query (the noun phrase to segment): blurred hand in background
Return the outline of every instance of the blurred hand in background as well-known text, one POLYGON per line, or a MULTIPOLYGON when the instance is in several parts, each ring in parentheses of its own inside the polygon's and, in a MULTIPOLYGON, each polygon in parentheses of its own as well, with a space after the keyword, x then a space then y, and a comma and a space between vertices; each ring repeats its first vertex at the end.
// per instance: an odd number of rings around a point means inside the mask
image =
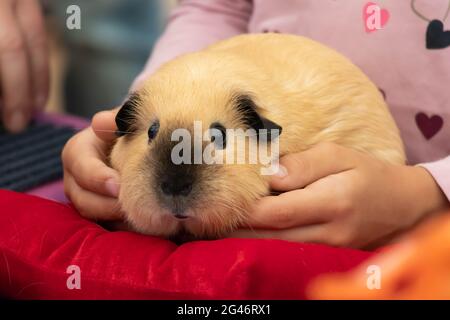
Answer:
POLYGON ((49 82, 49 59, 46 35, 41 7, 37 0, 0 0, 0 119, 9 131, 16 132, 23 130, 31 118, 34 111, 43 109, 48 98, 49 82))
POLYGON ((154 43, 162 31, 166 15, 164 8, 166 0, 69 0, 46 0, 44 3, 47 10, 47 21, 51 28, 50 32, 55 35, 55 43, 62 48, 65 62, 61 86, 63 99, 60 104, 67 113, 87 118, 91 117, 98 112, 122 104, 129 91, 130 86, 138 74, 142 71, 151 51, 154 43), (71 29, 67 27, 67 20, 70 15, 67 11, 68 6, 78 6, 80 10, 80 29, 71 29))

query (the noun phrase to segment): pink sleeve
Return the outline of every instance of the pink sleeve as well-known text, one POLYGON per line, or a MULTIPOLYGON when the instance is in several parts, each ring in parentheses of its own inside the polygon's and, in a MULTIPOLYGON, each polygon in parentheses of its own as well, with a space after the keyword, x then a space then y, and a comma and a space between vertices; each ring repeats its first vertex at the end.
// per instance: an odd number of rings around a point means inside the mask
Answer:
POLYGON ((185 0, 180 2, 179 6, 171 13, 168 24, 164 33, 155 46, 154 50, 145 68, 137 78, 133 84, 132 88, 155 71, 162 64, 182 54, 200 50, 213 43, 239 34, 246 33, 248 29, 248 24, 252 10, 252 0, 185 0))
POLYGON ((434 178, 443 191, 449 201, 450 201, 450 156, 446 157, 446 158, 439 160, 435 162, 420 164, 420 165, 428 170, 434 178))

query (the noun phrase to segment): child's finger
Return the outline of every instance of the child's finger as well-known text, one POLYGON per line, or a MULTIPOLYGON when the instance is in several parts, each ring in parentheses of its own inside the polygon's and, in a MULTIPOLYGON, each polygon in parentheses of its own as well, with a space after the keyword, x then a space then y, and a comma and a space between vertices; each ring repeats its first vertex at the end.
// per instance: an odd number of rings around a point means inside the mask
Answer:
POLYGON ((2 98, 3 99, 2 118, 7 129, 13 132, 18 132, 24 129, 31 116, 30 83, 30 73, 26 45, 21 33, 13 11, 14 7, 10 1, 0 1, 0 74, 2 98))
POLYGON ((119 189, 119 174, 114 170, 106 165, 105 160, 106 147, 104 142, 97 138, 89 127, 75 136, 65 145, 62 156, 64 168, 76 181, 80 186, 89 191, 111 197, 118 197, 119 189))
POLYGON ((273 196, 265 197, 259 200, 249 217, 249 227, 268 229, 284 229, 326 222, 330 219, 331 213, 335 204, 332 193, 306 189, 302 190, 296 190, 284 193, 278 196, 273 196))
POLYGON ((69 170, 78 184, 85 189, 95 193, 110 197, 117 198, 119 194, 120 186, 119 177, 115 170, 112 169, 105 165, 103 161, 95 157, 85 157, 79 159, 71 166, 69 170))
POLYGON ((41 110, 44 108, 47 101, 49 90, 49 60, 47 39, 43 15, 38 1, 34 0, 19 0, 16 9, 18 22, 21 27, 27 48, 31 72, 31 78, 34 106, 41 110))
POLYGON ((257 230, 240 229, 231 233, 228 237, 231 238, 255 238, 276 239, 297 242, 306 242, 323 243, 327 243, 328 237, 327 226, 323 224, 316 224, 318 225, 313 225, 283 230, 267 230, 255 229, 257 230))
POLYGON ((351 150, 335 144, 325 143, 313 147, 306 151, 300 153, 290 154, 285 156, 280 159, 281 171, 286 170, 285 175, 281 174, 275 175, 271 177, 270 184, 271 188, 278 191, 288 191, 302 188, 316 181, 329 175, 334 174, 354 168, 356 165, 356 158, 355 153, 351 150))
POLYGON ((95 114, 92 120, 92 129, 95 133, 97 137, 106 142, 111 142, 117 138, 116 133, 117 127, 115 122, 115 118, 119 109, 120 108, 114 108, 116 109, 106 111, 102 111, 95 114))
POLYGON ((64 186, 66 195, 82 216, 88 219, 99 220, 117 220, 122 218, 119 204, 117 199, 103 196, 83 189, 78 185, 73 177, 69 173, 65 175, 64 186))

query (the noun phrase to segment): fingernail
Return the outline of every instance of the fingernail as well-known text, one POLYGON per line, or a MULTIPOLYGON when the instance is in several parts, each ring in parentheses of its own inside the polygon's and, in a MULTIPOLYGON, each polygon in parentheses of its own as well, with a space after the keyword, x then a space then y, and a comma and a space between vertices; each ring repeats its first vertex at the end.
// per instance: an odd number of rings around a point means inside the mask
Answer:
POLYGON ((287 176, 288 174, 287 169, 283 166, 279 164, 278 167, 277 172, 276 170, 275 176, 279 178, 283 178, 287 176))
POLYGON ((14 111, 8 120, 7 126, 11 131, 16 133, 17 132, 21 131, 25 126, 26 125, 25 120, 24 114, 20 111, 14 111))
POLYGON ((119 195, 119 185, 114 178, 111 178, 107 180, 105 184, 106 189, 108 192, 110 196, 115 197, 117 198, 119 195))

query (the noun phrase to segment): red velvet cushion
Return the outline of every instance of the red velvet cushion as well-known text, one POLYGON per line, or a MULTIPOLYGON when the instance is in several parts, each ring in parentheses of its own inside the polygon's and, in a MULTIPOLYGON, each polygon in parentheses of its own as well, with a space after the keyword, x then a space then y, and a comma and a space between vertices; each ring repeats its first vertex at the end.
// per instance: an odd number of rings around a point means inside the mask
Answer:
POLYGON ((326 272, 348 270, 370 256, 368 252, 346 249, 340 249, 319 245, 294 243, 275 240, 250 240, 230 239, 193 242, 178 246, 166 240, 127 232, 110 232, 95 224, 82 218, 69 206, 31 196, 0 190, 0 296, 12 298, 67 299, 159 299, 171 298, 188 299, 212 298, 217 299, 293 299, 304 298, 304 286, 316 275, 326 272), (66 282, 69 276, 66 272, 69 265, 78 265, 81 271, 81 289, 68 290, 66 282))

